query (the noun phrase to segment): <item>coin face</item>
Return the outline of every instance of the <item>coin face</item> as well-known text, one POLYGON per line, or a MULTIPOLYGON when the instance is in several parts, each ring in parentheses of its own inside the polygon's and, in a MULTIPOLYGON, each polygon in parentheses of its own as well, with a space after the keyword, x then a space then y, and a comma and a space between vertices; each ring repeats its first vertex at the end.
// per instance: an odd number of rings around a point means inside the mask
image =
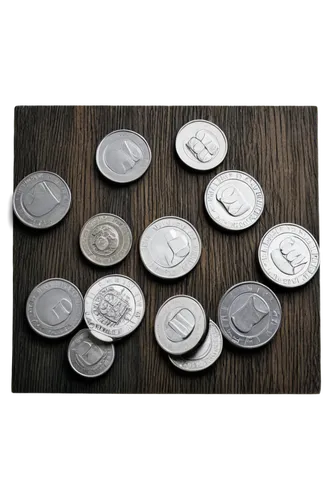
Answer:
POLYGON ((158 343, 163 350, 170 354, 178 355, 182 355, 197 347, 207 331, 207 320, 205 312, 201 304, 194 298, 184 295, 178 295, 170 298, 161 306, 157 313, 155 320, 155 336, 158 343))
POLYGON ((204 370, 210 366, 218 359, 222 352, 223 346, 223 336, 218 326, 210 319, 209 322, 208 332, 204 340, 200 345, 200 346, 184 356, 175 356, 169 355, 170 361, 177 367, 182 370, 192 372, 204 370))
POLYGON ((27 175, 17 186, 13 195, 13 208, 14 212, 21 222, 30 227, 38 229, 44 229, 53 226, 65 217, 71 205, 71 193, 69 188, 65 181, 58 175, 54 173, 45 171, 40 171, 27 175))
POLYGON ((197 170, 206 171, 210 170, 216 167, 222 162, 226 155, 228 146, 226 137, 224 133, 218 126, 211 122, 204 120, 194 120, 185 124, 179 131, 176 138, 176 150, 181 160, 190 167, 197 170))
POLYGON ((122 129, 113 132, 104 137, 97 149, 96 156, 97 165, 101 173, 109 179, 115 182, 122 183, 132 182, 142 176, 149 167, 151 160, 151 151, 147 142, 142 136, 135 132, 130 130, 122 129))
POLYGON ((231 170, 222 172, 213 178, 209 183, 206 189, 204 198, 206 209, 210 217, 220 226, 229 230, 242 230, 247 228, 256 222, 262 213, 264 206, 264 196, 263 191, 259 183, 250 175, 237 170, 231 170))
POLYGON ((260 265, 264 273, 274 282, 282 286, 291 288, 303 285, 309 281, 315 274, 319 267, 319 246, 312 234, 301 226, 290 223, 276 225, 267 231, 259 244, 258 255, 260 265))
POLYGON ((262 346, 271 340, 279 328, 281 320, 281 306, 279 301, 275 294, 267 287, 261 283, 248 281, 240 283, 230 288, 221 299, 218 308, 218 322, 223 335, 232 343, 240 347, 250 349, 262 346))
POLYGON ((68 348, 68 357, 71 367, 80 375, 91 378, 100 376, 110 369, 114 361, 115 355, 115 350, 112 343, 105 343, 94 337, 88 329, 81 329, 70 341, 68 348))
POLYGON ((154 275, 162 278, 173 279, 181 277, 185 275, 195 267, 201 255, 201 240, 199 235, 195 228, 187 221, 178 217, 163 217, 156 220, 147 227, 143 233, 140 239, 139 249, 141 258, 146 268, 154 275))
POLYGON ((57 278, 52 278, 44 281, 35 287, 29 295, 26 306, 26 312, 28 321, 31 327, 39 334, 49 338, 58 338, 66 335, 75 330, 82 320, 83 316, 83 298, 81 293, 75 285, 65 279, 57 278))
POLYGON ((132 333, 139 325, 144 317, 145 309, 145 301, 143 293, 138 284, 130 278, 122 275, 115 274, 101 278, 94 283, 88 290, 84 299, 84 317, 87 325, 93 335, 97 338, 105 342, 111 342, 114 340, 120 339, 132 333))

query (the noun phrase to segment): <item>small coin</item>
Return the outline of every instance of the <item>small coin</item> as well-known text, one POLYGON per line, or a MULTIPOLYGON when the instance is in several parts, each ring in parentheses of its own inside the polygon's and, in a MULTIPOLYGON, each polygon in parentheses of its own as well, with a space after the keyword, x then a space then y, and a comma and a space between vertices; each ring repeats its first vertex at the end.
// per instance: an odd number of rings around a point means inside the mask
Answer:
POLYGON ((144 317, 145 309, 145 299, 142 291, 138 284, 130 278, 122 275, 115 274, 98 279, 88 290, 84 299, 84 317, 87 325, 93 335, 100 340, 107 342, 123 338, 133 332, 139 325, 144 317))
POLYGON ((275 294, 266 286, 260 283, 251 281, 239 283, 233 286, 224 294, 220 301, 218 308, 218 320, 223 336, 232 343, 240 347, 250 349, 259 347, 265 344, 271 340, 279 328, 281 320, 281 306, 279 301, 275 294))
POLYGON ((186 355, 184 356, 175 356, 169 355, 170 361, 177 367, 185 371, 194 372, 204 370, 210 366, 218 359, 222 352, 223 346, 223 336, 218 326, 210 319, 208 332, 204 340, 201 345, 186 355))
POLYGON ((301 226, 290 223, 285 223, 274 226, 265 233, 259 245, 258 254, 259 262, 262 269, 266 276, 279 285, 290 288, 301 286, 309 281, 315 274, 319 267, 319 247, 317 242, 310 232, 301 226))
POLYGON ((182 218, 176 217, 163 217, 151 223, 144 231, 140 239, 139 249, 141 258, 146 268, 153 274, 158 277, 169 279, 173 279, 181 277, 185 275, 193 269, 199 260, 201 253, 201 240, 199 234, 192 224, 182 218))
POLYGON ((135 132, 130 130, 123 129, 117 130, 105 136, 98 146, 96 154, 96 161, 98 168, 103 175, 114 182, 121 183, 131 182, 142 176, 149 167, 151 160, 151 151, 147 142, 142 136, 135 132))
POLYGON ((177 295, 168 299, 160 308, 157 313, 155 320, 155 335, 157 342, 163 350, 170 354, 181 355, 187 353, 199 345, 207 331, 207 320, 205 312, 201 304, 195 299, 186 295, 177 295))
POLYGON ((71 205, 71 193, 69 188, 65 181, 58 175, 54 173, 45 171, 39 171, 30 174, 20 181, 15 190, 13 196, 13 208, 14 212, 21 222, 30 227, 38 229, 44 229, 53 226, 65 217, 71 205))
POLYGON ((216 167, 222 162, 226 155, 228 147, 227 139, 224 133, 218 126, 211 122, 204 120, 194 120, 185 124, 179 131, 176 138, 176 150, 180 158, 185 164, 194 169, 203 171, 207 171, 216 167))
POLYGON ((70 341, 68 348, 68 356, 69 362, 74 371, 83 376, 91 378, 100 376, 110 369, 114 361, 115 355, 115 349, 113 343, 105 343, 94 337, 88 329, 81 329, 70 341))
POLYGON ((81 293, 75 285, 65 279, 59 278, 52 278, 42 282, 33 289, 28 298, 26 306, 26 312, 28 321, 31 327, 39 334, 49 338, 58 338, 66 335, 75 330, 82 320, 83 316, 83 298, 81 293))

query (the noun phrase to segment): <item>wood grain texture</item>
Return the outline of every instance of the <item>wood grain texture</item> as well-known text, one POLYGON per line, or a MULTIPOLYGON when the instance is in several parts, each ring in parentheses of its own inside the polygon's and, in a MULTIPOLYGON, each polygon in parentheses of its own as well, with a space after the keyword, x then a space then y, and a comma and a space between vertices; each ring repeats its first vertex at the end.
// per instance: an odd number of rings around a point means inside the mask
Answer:
POLYGON ((15 152, 14 185, 32 171, 48 170, 58 173, 66 180, 72 190, 72 208, 63 221, 49 230, 35 232, 14 219, 14 294, 12 391, 18 392, 185 393, 317 393, 320 389, 319 272, 306 286, 293 290, 286 290, 275 286, 266 279, 257 264, 257 248, 262 235, 273 225, 283 222, 292 222, 303 225, 318 239, 317 109, 313 107, 79 107, 22 107, 15 108, 15 152), (115 363, 108 373, 96 380, 87 380, 74 373, 67 361, 68 336, 55 341, 43 338, 30 329, 25 316, 26 299, 34 286, 47 278, 62 277, 75 283, 83 294, 96 279, 111 273, 125 274, 136 280, 143 289, 146 299, 146 315, 140 327, 129 337, 117 345, 115 363), (196 297, 203 305, 212 319, 216 320, 218 300, 231 285, 244 280, 257 280, 273 288, 281 301, 283 316, 281 328, 271 343, 253 352, 241 351, 225 342, 222 355, 214 366, 199 374, 186 374, 173 367, 154 339, 153 324, 158 307, 171 295, 184 293, 196 297), (145 227, 155 219, 167 215, 177 215, 190 221, 200 233, 203 244, 201 260, 194 270, 181 280, 171 283, 158 280, 147 272, 139 259, 138 240, 145 227), (258 179, 265 193, 265 209, 258 223, 242 233, 230 234, 215 227, 205 213, 203 195, 208 181, 218 173, 228 169, 244 170, 258 179), (121 186, 113 184, 100 175, 95 163, 95 154, 98 143, 108 132, 120 128, 132 129, 146 137, 152 151, 152 163, 144 176, 133 184, 121 186), (99 212, 109 212, 119 215, 127 221, 133 231, 133 248, 123 262, 110 269, 101 269, 91 264, 81 255, 78 242, 80 229, 88 218, 99 212), (185 122, 198 118, 209 120, 220 126, 226 134, 229 144, 228 153, 222 165, 207 173, 194 172, 186 168, 177 157, 174 146, 177 131, 185 122))

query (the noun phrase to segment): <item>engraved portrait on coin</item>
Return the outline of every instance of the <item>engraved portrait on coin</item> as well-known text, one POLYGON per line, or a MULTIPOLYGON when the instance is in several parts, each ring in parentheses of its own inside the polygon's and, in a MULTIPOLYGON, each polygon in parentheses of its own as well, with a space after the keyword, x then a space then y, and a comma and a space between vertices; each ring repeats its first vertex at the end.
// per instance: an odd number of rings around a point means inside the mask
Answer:
POLYGON ((112 366, 115 356, 115 350, 112 343, 105 343, 94 337, 88 329, 83 329, 78 332, 71 340, 68 347, 68 355, 69 363, 76 372, 85 377, 96 377, 103 374, 112 366))

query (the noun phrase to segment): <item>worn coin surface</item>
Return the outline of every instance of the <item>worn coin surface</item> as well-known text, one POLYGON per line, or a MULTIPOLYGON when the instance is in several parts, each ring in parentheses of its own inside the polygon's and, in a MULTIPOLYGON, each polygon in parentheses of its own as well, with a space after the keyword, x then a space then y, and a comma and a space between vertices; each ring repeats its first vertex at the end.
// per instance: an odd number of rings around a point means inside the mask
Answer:
POLYGON ((107 342, 123 338, 133 332, 139 325, 144 317, 145 309, 145 299, 142 291, 138 284, 130 278, 122 275, 114 274, 98 279, 88 290, 84 299, 84 317, 87 325, 93 335, 100 340, 107 342))
POLYGON ((271 340, 279 328, 281 320, 281 306, 279 301, 275 294, 266 286, 260 283, 250 281, 237 284, 230 288, 223 296, 220 301, 218 308, 218 322, 223 335, 232 343, 240 347, 249 349, 259 347, 265 344, 271 340))
POLYGON ((158 343, 167 353, 177 355, 182 355, 197 347, 207 331, 207 320, 205 312, 201 304, 195 299, 186 295, 177 295, 168 299, 160 308, 157 313, 155 320, 155 336, 158 343))
POLYGON ((58 175, 54 173, 45 171, 39 171, 30 174, 20 181, 15 190, 13 196, 13 209, 16 216, 26 225, 38 229, 46 229, 56 224, 66 216, 71 204, 71 193, 69 188, 65 181, 58 175))
POLYGON ((211 122, 204 120, 194 120, 185 124, 179 131, 176 138, 176 150, 182 161, 190 167, 197 170, 206 171, 210 170, 216 167, 222 162, 226 155, 228 147, 227 139, 224 133, 218 126, 211 122))
POLYGON ((169 355, 170 361, 177 367, 183 370, 192 372, 204 370, 213 364, 218 359, 222 352, 223 346, 223 336, 218 326, 210 319, 209 322, 208 332, 204 340, 200 345, 200 346, 184 356, 175 356, 169 355))
POLYGON ((109 179, 115 182, 122 183, 132 182, 142 176, 149 167, 151 160, 151 150, 146 140, 139 134, 131 130, 121 129, 112 132, 103 138, 97 149, 96 156, 96 163, 101 173, 109 179))
POLYGON ((264 206, 264 193, 259 183, 250 174, 236 170, 229 170, 216 175, 209 183, 206 189, 204 198, 206 209, 210 217, 220 226, 229 230, 242 230, 247 228, 256 222, 262 213, 264 206))
POLYGON ((146 268, 154 275, 162 278, 173 279, 181 277, 185 275, 193 269, 199 260, 201 253, 201 239, 196 229, 187 221, 178 217, 163 217, 151 223, 144 231, 140 239, 139 249, 141 258, 146 268))
POLYGON ((72 332, 81 323, 83 316, 83 298, 81 293, 75 285, 65 279, 59 278, 53 278, 44 281, 35 287, 29 295, 26 305, 26 312, 28 321, 31 327, 39 334, 50 338, 56 338, 64 336, 72 332))
POLYGON ((319 247, 317 242, 310 232, 301 226, 290 223, 285 223, 276 225, 267 231, 260 242, 258 252, 259 263, 266 276, 276 283, 282 286, 291 288, 300 286, 306 283, 314 276, 318 269, 319 265, 319 247))
POLYGON ((105 343, 94 337, 88 329, 81 329, 70 341, 68 348, 68 357, 71 367, 80 375, 90 378, 100 376, 110 369, 114 361, 115 355, 115 349, 113 343, 105 343))

